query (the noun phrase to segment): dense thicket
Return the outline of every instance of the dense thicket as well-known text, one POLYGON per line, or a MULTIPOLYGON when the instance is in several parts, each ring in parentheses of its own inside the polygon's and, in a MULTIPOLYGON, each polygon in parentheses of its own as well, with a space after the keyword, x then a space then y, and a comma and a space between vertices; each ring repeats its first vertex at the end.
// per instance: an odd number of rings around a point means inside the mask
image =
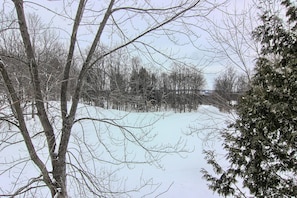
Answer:
POLYGON ((161 108, 166 109, 170 108, 178 111, 195 110, 202 101, 200 92, 204 88, 205 82, 203 75, 199 70, 185 66, 176 64, 167 72, 159 72, 146 68, 142 63, 140 58, 135 57, 130 60, 130 59, 126 57, 123 59, 114 60, 111 62, 108 58, 89 71, 87 75, 83 96, 83 101, 89 103, 107 108, 146 111, 153 109, 157 110, 161 108))
POLYGON ((223 145, 227 153, 227 159, 230 164, 226 170, 216 161, 212 152, 207 152, 206 157, 209 163, 213 165, 215 173, 218 177, 209 174, 206 170, 202 170, 204 176, 209 182, 209 187, 213 190, 224 196, 230 195, 238 197, 248 197, 238 187, 239 180, 255 197, 296 197, 297 193, 297 152, 297 103, 296 99, 297 95, 297 36, 296 32, 297 12, 296 5, 287 0, 282 2, 281 7, 287 11, 286 17, 282 17, 280 12, 274 12, 265 8, 261 18, 262 24, 255 29, 253 37, 261 43, 261 53, 257 61, 256 72, 249 90, 242 99, 237 108, 238 118, 230 127, 229 129, 222 132, 224 141, 223 145))

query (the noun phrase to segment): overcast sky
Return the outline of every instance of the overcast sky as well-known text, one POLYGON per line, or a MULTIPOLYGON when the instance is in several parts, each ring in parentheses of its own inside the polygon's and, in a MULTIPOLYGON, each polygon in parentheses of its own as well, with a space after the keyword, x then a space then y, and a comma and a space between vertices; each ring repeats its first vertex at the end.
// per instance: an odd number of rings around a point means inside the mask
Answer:
MULTIPOLYGON (((230 0, 226 5, 215 10, 205 18, 197 19, 192 18, 184 22, 196 24, 191 26, 191 29, 185 31, 194 33, 200 38, 197 39, 191 35, 192 42, 189 42, 187 33, 183 32, 183 28, 174 26, 176 24, 165 26, 169 29, 171 28, 181 32, 179 35, 176 31, 174 35, 167 36, 159 35, 151 35, 140 40, 143 41, 148 42, 162 51, 171 53, 180 57, 184 57, 184 61, 202 70, 207 81, 206 89, 212 89, 213 79, 219 75, 230 62, 223 59, 214 59, 214 54, 209 52, 212 47, 208 44, 211 39, 208 33, 209 29, 214 27, 212 23, 223 26, 228 14, 230 16, 236 12, 237 14, 248 8, 252 2, 252 0, 230 0), (175 42, 179 44, 177 46, 175 42)), ((57 32, 65 43, 69 42, 70 34, 72 27, 72 21, 67 18, 68 16, 74 18, 77 5, 76 2, 56 0, 30 0, 34 3, 27 4, 26 9, 39 15, 44 23, 48 23, 53 27, 55 27, 57 32), (64 15, 63 17, 57 16, 60 13, 64 15), (41 5, 34 5, 35 3, 41 5)), ((91 14, 90 12, 85 15, 83 22, 88 23, 94 22, 95 25, 85 25, 81 30, 78 38, 79 40, 79 44, 82 49, 90 45, 94 35, 95 30, 94 27, 98 27, 98 20, 95 13, 91 14)), ((137 31, 140 32, 147 27, 143 27, 145 19, 132 17, 133 23, 123 23, 126 27, 124 29, 127 36, 132 38, 137 31), (130 34, 129 29, 133 29, 130 34)), ((106 33, 102 40, 104 45, 114 45, 121 41, 115 40, 120 38, 109 33, 114 30, 106 28, 106 33)), ((98 12, 107 5, 108 0, 95 3, 97 1, 92 1, 87 5, 87 9, 94 9, 98 12)), ((162 68, 169 68, 171 62, 166 62, 166 58, 159 55, 153 54, 155 60, 160 62, 162 68)), ((10 1, 5 1, 6 11, 10 11, 13 7, 10 1)), ((154 0, 150 3, 155 3, 162 4, 162 7, 166 7, 166 3, 171 1, 164 1, 154 0)), ((141 4, 142 1, 124 1, 133 6, 138 6, 134 4, 141 4)), ((208 4, 207 4, 202 4, 199 12, 204 13, 208 4)), ((145 53, 140 53, 134 50, 135 55, 145 59, 145 53)), ((211 0, 210 3, 219 3, 223 0, 211 0)), ((116 17, 120 22, 121 18, 121 12, 116 17)), ((224 35, 229 31, 222 30, 224 35)), ((194 13, 189 13, 190 15, 194 13)))

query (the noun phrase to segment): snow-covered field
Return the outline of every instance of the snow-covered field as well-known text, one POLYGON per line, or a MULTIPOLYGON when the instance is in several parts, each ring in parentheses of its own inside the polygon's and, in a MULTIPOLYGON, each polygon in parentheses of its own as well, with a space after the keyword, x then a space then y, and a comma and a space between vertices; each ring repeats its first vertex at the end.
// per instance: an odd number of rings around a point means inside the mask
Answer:
MULTIPOLYGON (((130 192, 131 197, 153 197, 174 198, 184 197, 191 198, 202 197, 206 198, 219 197, 209 190, 200 172, 201 168, 211 169, 204 160, 203 149, 215 149, 220 152, 221 146, 218 130, 226 126, 227 122, 233 119, 232 114, 221 113, 217 108, 210 106, 200 106, 197 111, 185 113, 163 112, 151 112, 147 113, 127 112, 90 107, 81 104, 79 110, 77 118, 83 118, 74 125, 73 134, 69 148, 70 153, 68 157, 82 169, 87 169, 106 179, 101 181, 100 185, 114 189, 137 189, 143 185, 148 184, 138 192, 130 192), (169 145, 178 145, 175 149, 182 151, 178 153, 171 153, 172 149, 169 145), (83 120, 87 117, 97 117, 101 122, 93 120, 83 120), (152 151, 149 152, 138 144, 141 144, 152 151), (146 160, 150 161, 149 165, 141 163, 146 160), (127 127, 123 128, 116 127, 117 124, 127 127), (131 161, 128 165, 121 161, 131 161), (136 136, 140 141, 135 141, 136 136), (161 149, 160 144, 165 150, 161 149)), ((2 144, 0 159, 1 164, 0 185, 2 193, 8 190, 16 189, 19 183, 26 183, 29 177, 37 177, 36 168, 26 161, 28 155, 24 148, 23 142, 4 149, 2 144), (24 162, 3 173, 2 171, 13 164, 6 165, 4 163, 18 158, 23 158, 24 162), (12 180, 18 180, 17 184, 13 184, 12 180)), ((39 154, 44 154, 44 161, 48 160, 44 146, 45 141, 36 134, 35 139, 39 154)), ((71 180, 68 184, 70 189, 70 197, 79 197, 80 189, 71 180)), ((54 116, 52 122, 59 126, 59 119, 55 114, 54 108, 58 104, 52 104, 53 110, 49 112, 54 116)), ((32 119, 27 122, 38 131, 39 125, 32 119)), ((8 131, 7 126, 2 126, 2 130, 8 131)), ((68 169, 69 173, 74 172, 74 169, 68 169)), ((16 141, 21 137, 16 135, 16 141)), ((3 132, 0 138, 4 138, 3 132)), ((48 194, 42 194, 42 198, 48 194)), ((122 195, 118 197, 129 197, 122 195)))

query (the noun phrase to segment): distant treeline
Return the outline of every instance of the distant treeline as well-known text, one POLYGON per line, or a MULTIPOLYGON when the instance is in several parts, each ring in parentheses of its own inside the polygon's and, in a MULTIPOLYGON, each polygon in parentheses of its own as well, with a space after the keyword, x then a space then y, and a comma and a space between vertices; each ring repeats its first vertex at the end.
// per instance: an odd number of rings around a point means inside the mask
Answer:
MULTIPOLYGON (((238 97, 237 90, 242 90, 238 88, 234 89, 234 85, 240 85, 239 81, 229 80, 227 76, 234 76, 233 72, 216 80, 215 91, 210 91, 204 90, 205 80, 202 72, 196 66, 173 62, 170 68, 164 70, 160 70, 160 66, 148 65, 144 64, 138 56, 130 58, 127 54, 119 52, 94 63, 90 69, 84 75, 83 88, 80 97, 82 102, 92 105, 122 110, 149 111, 156 111, 173 109, 178 112, 182 112, 195 110, 201 104, 215 105, 221 108, 229 105, 231 101, 236 101, 238 97), (232 86, 229 85, 227 82, 232 82, 232 86)), ((58 45, 52 50, 38 56, 38 61, 42 69, 39 70, 40 83, 44 101, 60 101, 62 76, 65 64, 63 61, 66 55, 62 46, 58 45)), ((30 74, 26 68, 27 66, 26 62, 22 61, 25 57, 23 53, 15 54, 2 48, 0 51, 7 66, 8 73, 13 74, 12 81, 16 88, 19 98, 23 102, 34 102, 31 86, 30 74)), ((69 80, 69 87, 71 91, 66 97, 70 101, 74 89, 78 73, 76 66, 76 60, 74 60, 71 69, 69 80)), ((0 89, 1 95, 5 95, 6 89, 0 80, 0 89)), ((4 97, 7 101, 10 98, 4 97)), ((100 51, 97 55, 100 56, 100 51)))
POLYGON ((235 92, 228 93, 229 100, 227 100, 220 95, 217 91, 213 90, 184 90, 186 89, 178 90, 163 90, 152 90, 145 95, 135 95, 134 93, 126 92, 120 92, 108 90, 102 91, 95 93, 91 91, 88 93, 88 97, 83 100, 86 103, 90 105, 99 106, 103 108, 109 108, 121 110, 126 110, 141 111, 145 112, 150 111, 175 110, 177 112, 188 112, 197 109, 201 105, 212 105, 217 107, 224 111, 229 110, 238 100, 243 93, 235 92))

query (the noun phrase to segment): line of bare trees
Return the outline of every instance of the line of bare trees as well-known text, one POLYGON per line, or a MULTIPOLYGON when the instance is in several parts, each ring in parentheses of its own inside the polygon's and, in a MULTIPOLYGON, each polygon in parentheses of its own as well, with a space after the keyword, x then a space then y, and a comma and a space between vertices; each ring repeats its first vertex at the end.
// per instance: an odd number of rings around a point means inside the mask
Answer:
MULTIPOLYGON (((122 51, 117 52, 97 62, 87 71, 83 86, 82 93, 80 97, 82 101, 90 105, 121 110, 153 111, 173 109, 180 112, 195 110, 199 104, 208 104, 217 106, 221 108, 225 107, 230 108, 230 101, 236 101, 241 94, 247 89, 248 80, 245 75, 238 76, 235 70, 230 67, 215 79, 214 92, 205 94, 201 92, 203 90, 205 81, 202 72, 192 67, 176 63, 166 72, 158 71, 155 66, 151 69, 143 67, 145 65, 139 57, 130 57, 122 51)), ((36 50, 38 61, 43 66, 40 73, 42 94, 47 101, 56 101, 60 100, 60 94, 59 85, 63 68, 63 56, 65 56, 66 51, 60 43, 56 41, 56 36, 54 32, 42 32, 34 39, 38 40, 38 47, 36 50), (50 44, 50 48, 46 46, 50 44)), ((32 89, 25 85, 30 84, 30 73, 25 69, 20 69, 19 66, 24 64, 21 58, 26 56, 23 51, 17 51, 16 45, 20 45, 19 41, 14 38, 16 33, 12 31, 12 34, 3 34, 2 41, 6 47, 1 49, 1 53, 8 67, 7 71, 13 74, 12 82, 17 85, 17 91, 20 95, 20 99, 34 106, 34 98, 32 98, 32 89), (14 40, 13 45, 9 41, 14 40)), ((69 81, 74 86, 74 80, 80 69, 75 67, 70 71, 71 77, 69 81)), ((30 15, 30 21, 34 21, 34 23, 43 26, 36 15, 30 15)), ((100 56, 105 50, 102 46, 95 57, 100 56)), ((5 92, 4 86, 0 87, 2 93, 5 92)), ((40 31, 43 28, 34 26, 40 31)), ((71 99, 71 93, 66 98, 71 99)), ((34 107, 31 112, 34 116, 34 107)), ((37 30, 34 30, 36 35, 37 30)))
MULTIPOLYGON (((205 82, 202 72, 194 68, 183 65, 175 64, 167 73, 158 71, 154 69, 145 68, 140 58, 136 57, 130 58, 120 53, 114 53, 113 56, 109 56, 94 64, 86 73, 80 98, 84 102, 91 105, 122 110, 130 110, 145 111, 165 109, 174 109, 181 112, 190 111, 197 108, 201 102, 200 98, 200 90, 202 90, 205 82)), ((37 50, 38 56, 38 63, 43 65, 40 73, 42 94, 46 101, 60 101, 60 92, 59 85, 63 68, 63 56, 66 50, 58 43, 51 43, 52 48, 47 51, 38 52, 45 49, 37 50)), ((27 85, 31 83, 30 78, 30 74, 25 68, 25 64, 21 58, 26 56, 20 52, 17 53, 7 50, 12 47, 1 48, 1 53, 8 67, 7 71, 13 75, 12 82, 17 85, 16 90, 19 94, 21 100, 31 104, 35 103, 32 97, 32 89, 27 85)), ((71 73, 71 78, 69 83, 75 85, 75 78, 78 74, 78 68, 73 67, 71 73)), ((1 86, 1 93, 5 92, 4 86, 1 86)), ((71 96, 70 94, 66 97, 70 100, 71 96)), ((50 40, 45 42, 51 42, 50 40)))
POLYGON ((202 74, 199 70, 180 65, 174 65, 169 73, 154 71, 143 67, 140 58, 135 57, 127 61, 127 57, 123 60, 108 58, 88 71, 86 77, 86 81, 82 95, 83 101, 99 106, 110 108, 129 110, 150 111, 153 107, 155 111, 161 108, 169 109, 175 109, 182 111, 191 110, 197 108, 199 101, 199 91, 204 87, 204 79, 202 74))
MULTIPOLYGON (((197 109, 199 104, 208 104, 217 106, 221 109, 228 109, 232 108, 231 101, 236 101, 241 94, 247 89, 248 80, 248 75, 243 75, 239 76, 232 66, 225 69, 227 70, 216 78, 213 89, 215 91, 207 94, 201 92, 204 86, 204 78, 202 72, 190 66, 179 63, 173 63, 169 69, 162 72, 156 67, 147 67, 139 57, 130 57, 126 50, 119 50, 98 60, 90 67, 85 75, 82 92, 80 99, 87 104, 109 108, 124 110, 133 110, 142 111, 174 109, 176 111, 183 112, 197 109)), ((63 67, 65 63, 66 49, 59 40, 57 34, 44 24, 36 14, 30 14, 28 17, 28 25, 38 63, 42 65, 40 72, 42 94, 46 101, 56 101, 60 100, 60 90, 59 85, 61 81, 63 71, 63 67)), ((34 98, 32 96, 32 89, 27 85, 31 83, 30 74, 25 68, 25 51, 21 48, 22 42, 18 40, 19 34, 17 31, 10 31, 9 34, 2 32, 1 37, 2 48, 0 53, 8 66, 7 72, 13 74, 12 82, 17 85, 16 90, 20 95, 20 99, 26 102, 34 107, 34 98)), ((76 82, 76 78, 79 74, 80 67, 76 65, 81 64, 78 56, 72 60, 73 66, 70 71, 69 82, 70 92, 65 95, 69 101, 74 90, 71 89, 76 82)), ((93 59, 95 60, 109 50, 105 47, 101 46, 96 49, 93 59)), ((4 86, 0 86, 1 92, 5 92, 4 86)), ((34 108, 32 109, 32 115, 34 115, 34 108)))
POLYGON ((214 91, 212 95, 212 104, 217 107, 221 110, 224 111, 228 111, 234 108, 235 103, 239 101, 241 96, 248 90, 249 86, 249 80, 247 75, 243 74, 239 75, 233 67, 227 67, 225 71, 223 71, 216 79, 215 77, 214 87, 214 91))

